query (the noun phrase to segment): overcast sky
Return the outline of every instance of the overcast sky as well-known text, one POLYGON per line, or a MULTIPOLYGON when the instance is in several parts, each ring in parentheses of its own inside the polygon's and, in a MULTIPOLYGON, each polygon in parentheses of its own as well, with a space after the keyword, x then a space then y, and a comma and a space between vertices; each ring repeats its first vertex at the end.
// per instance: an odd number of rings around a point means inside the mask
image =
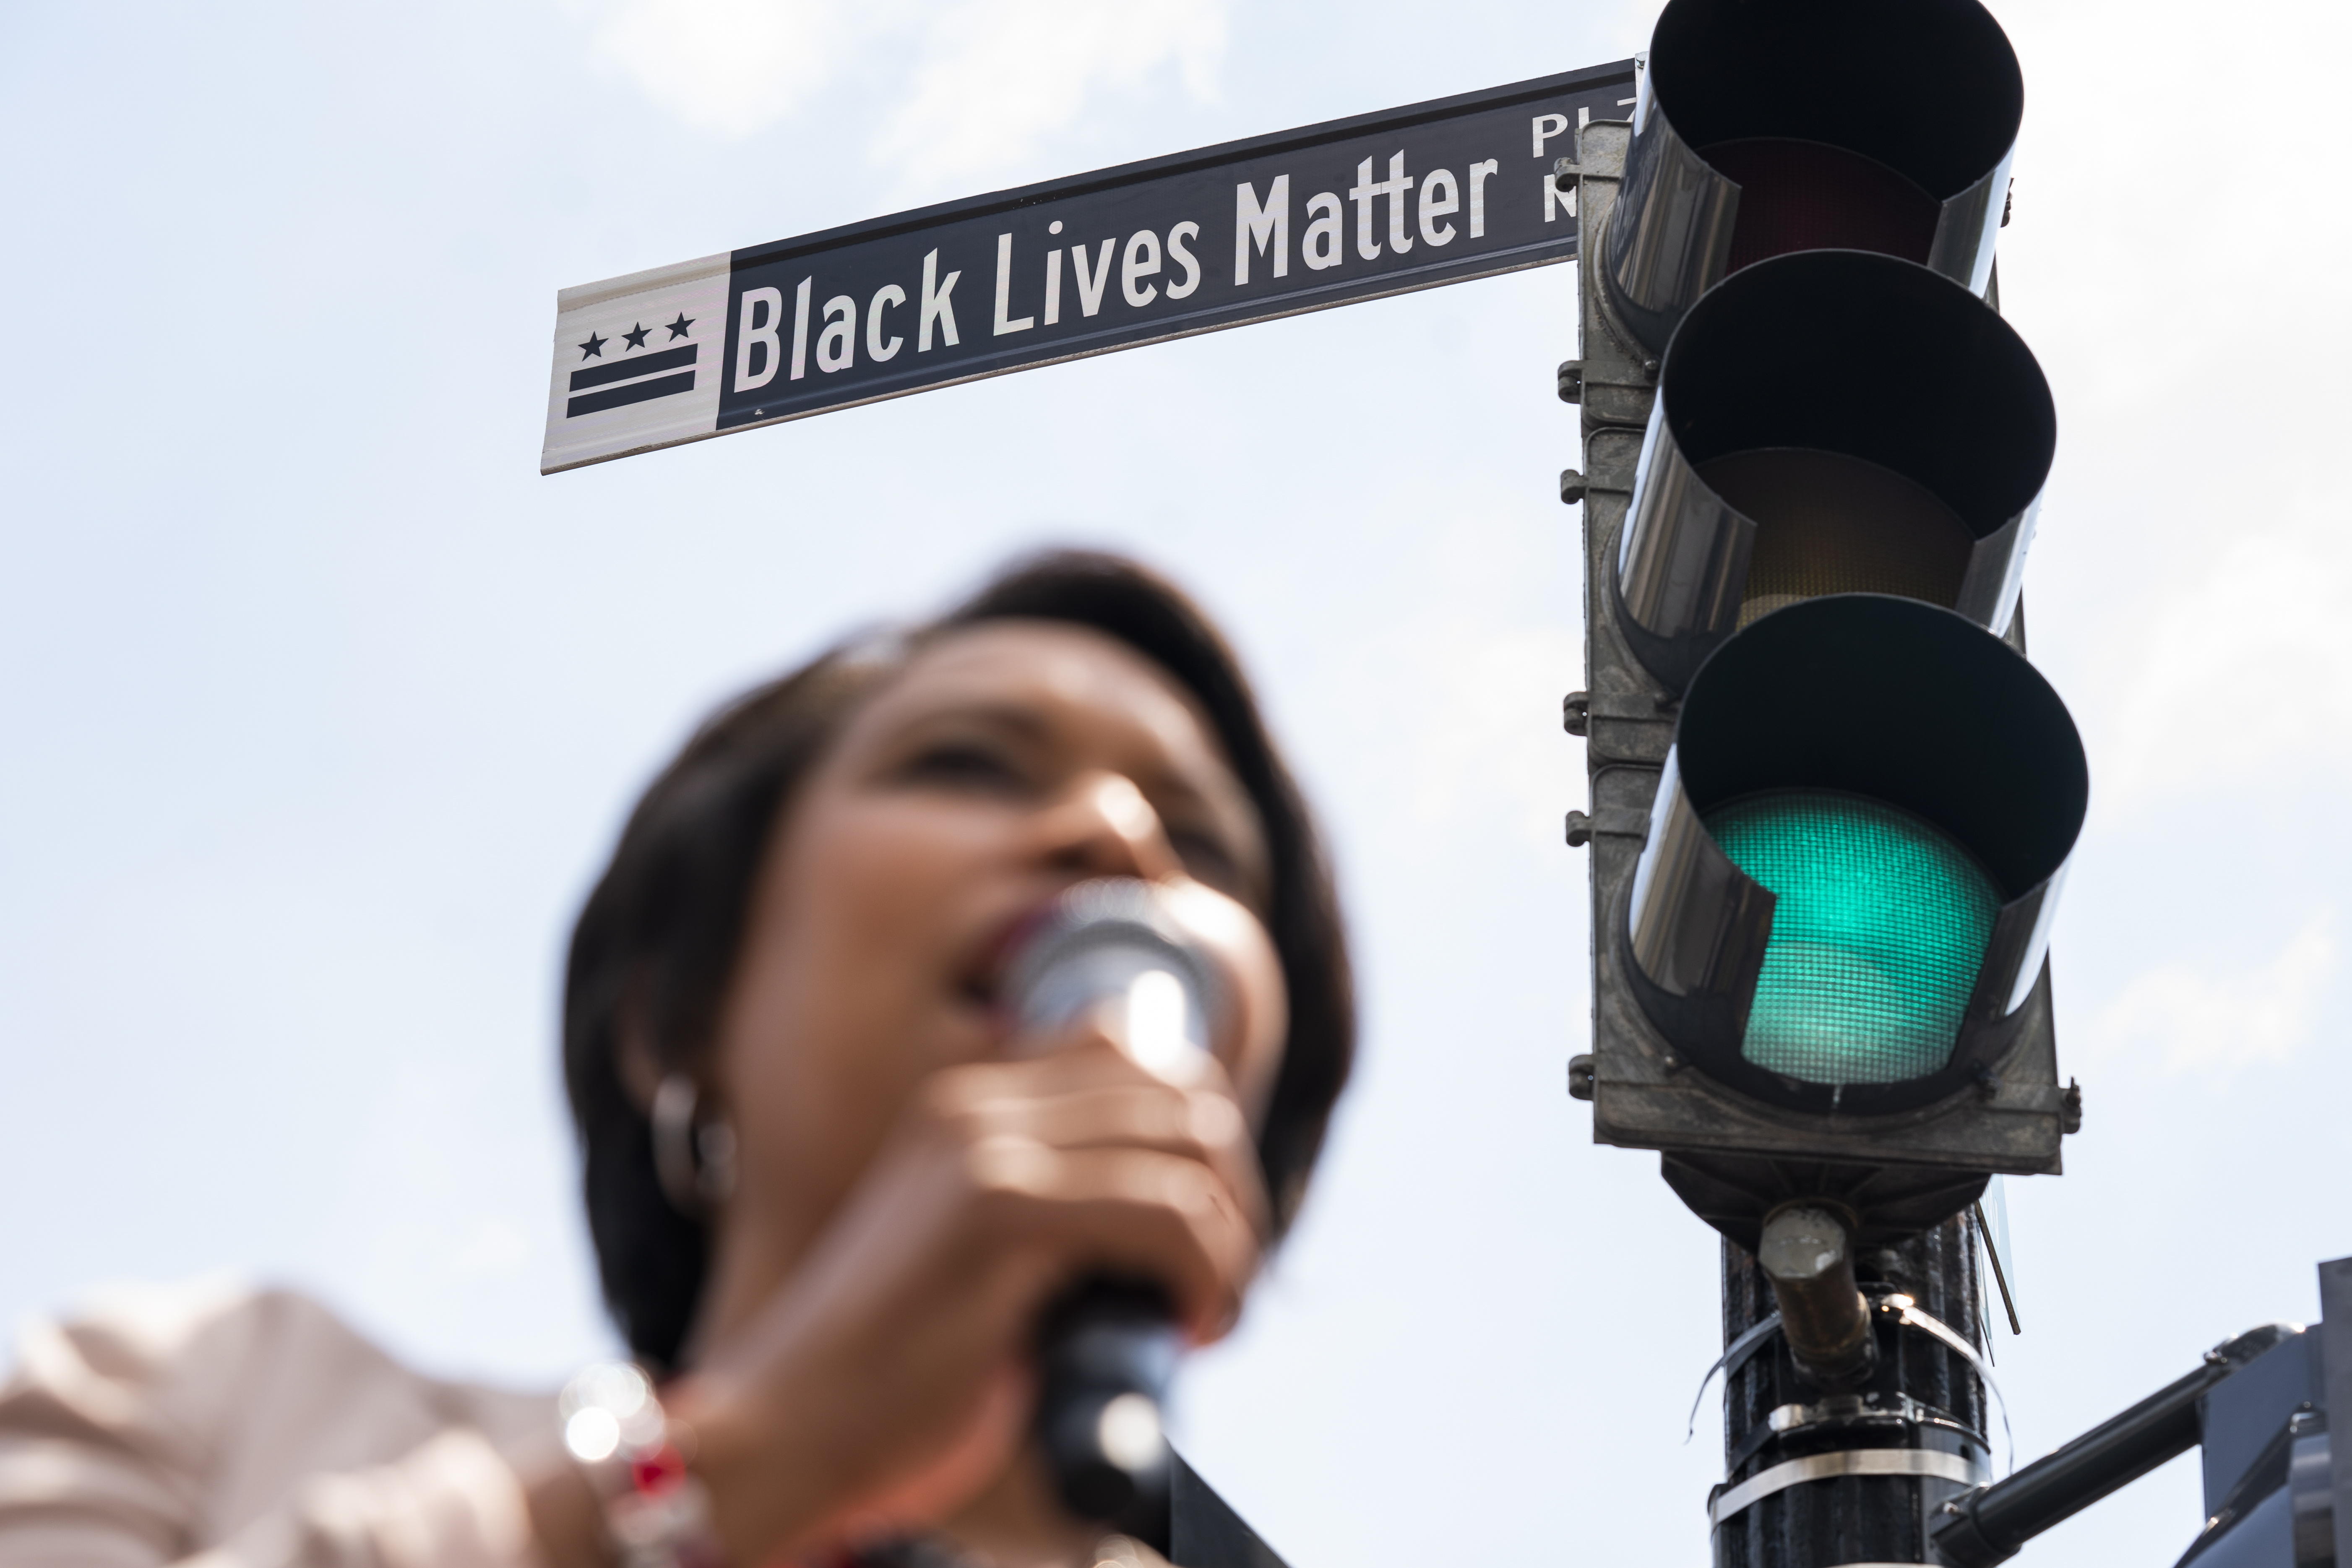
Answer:
MULTIPOLYGON (((1017 549, 1063 540, 1129 549, 1189 583, 1234 630, 1336 839, 1366 993, 1365 1064, 1305 1222, 1238 1337, 1193 1369, 1183 1440, 1296 1568, 1446 1562, 1702 1563, 1714 1417, 1684 1447, 1683 1414, 1717 1346, 1716 1244, 1637 1153, 1596 1148, 1562 1070, 1587 1037, 1585 862, 1559 836, 1585 785, 1558 702, 1580 679, 1578 516, 1550 493, 1577 447, 1551 369, 1573 350, 1572 271, 1551 268, 994 380, 541 479, 535 472, 556 289, 941 199, 1622 58, 1646 43, 1649 5, 1373 0, 357 0, 0 6, 0 322, 14 371, 0 380, 0 1318, 63 1306, 103 1281, 226 1270, 306 1285, 429 1368, 546 1384, 611 1342, 592 1290, 552 1062, 556 964, 572 912, 636 790, 707 707, 865 620, 933 608, 1017 549)), ((2035 658, 2073 707, 2092 752, 2095 798, 2054 944, 2062 1058, 2087 1102, 2064 1178, 2011 1184, 2026 1335, 1996 1347, 2021 1452, 2041 1452, 2191 1367, 2205 1346, 2257 1321, 2315 1316, 2315 1262, 2347 1252, 2346 888, 2352 883, 2352 538, 2338 448, 2351 406, 2340 78, 2352 25, 2341 5, 2015 0, 2000 6, 2029 84, 2002 294, 2058 395, 2060 454, 2026 581, 2035 658)), ((2042 1542, 2026 1563, 2168 1562, 2199 1524, 2193 1462, 2178 1464, 2042 1542)))

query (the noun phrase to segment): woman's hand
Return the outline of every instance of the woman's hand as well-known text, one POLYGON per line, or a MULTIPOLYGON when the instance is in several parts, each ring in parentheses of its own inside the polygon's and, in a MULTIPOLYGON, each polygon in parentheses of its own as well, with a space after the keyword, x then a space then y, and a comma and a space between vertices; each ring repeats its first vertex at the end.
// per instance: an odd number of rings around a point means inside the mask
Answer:
POLYGON ((717 1528, 732 1561, 746 1567, 835 1539, 940 1521, 1001 1472, 1026 1434, 1029 1348, 1040 1308, 1079 1276, 1100 1268, 1152 1279, 1166 1287, 1195 1343, 1228 1331, 1257 1262, 1266 1208, 1246 1121, 1222 1071, 1181 1089, 1150 1075, 1090 1026, 1043 1057, 945 1068, 928 1080, 835 1221, 763 1311, 700 1353, 695 1373, 669 1393, 670 1412, 696 1433, 695 1468, 711 1491, 717 1528))

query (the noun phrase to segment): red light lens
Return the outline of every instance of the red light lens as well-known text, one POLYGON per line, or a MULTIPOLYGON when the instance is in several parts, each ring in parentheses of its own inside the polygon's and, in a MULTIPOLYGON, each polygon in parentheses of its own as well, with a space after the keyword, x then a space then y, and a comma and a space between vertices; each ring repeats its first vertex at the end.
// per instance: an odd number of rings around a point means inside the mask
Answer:
POLYGON ((1820 142, 1783 138, 1755 138, 1717 143, 1701 151, 1707 162, 1742 187, 1728 266, 1734 271, 1770 257, 1803 249, 1841 248, 1878 252, 1925 264, 1928 257, 1941 210, 1925 190, 1895 171, 1868 157, 1820 142))

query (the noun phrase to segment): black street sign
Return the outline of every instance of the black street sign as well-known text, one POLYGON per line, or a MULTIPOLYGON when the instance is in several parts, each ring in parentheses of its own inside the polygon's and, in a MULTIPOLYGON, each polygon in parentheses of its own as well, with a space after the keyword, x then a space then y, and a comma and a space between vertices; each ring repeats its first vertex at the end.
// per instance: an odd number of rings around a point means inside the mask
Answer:
POLYGON ((1574 202, 1550 178, 1584 121, 1631 117, 1636 66, 1629 60, 919 209, 560 292, 541 472, 551 472, 704 437, 1034 366, 1573 258, 1578 249, 1574 202))

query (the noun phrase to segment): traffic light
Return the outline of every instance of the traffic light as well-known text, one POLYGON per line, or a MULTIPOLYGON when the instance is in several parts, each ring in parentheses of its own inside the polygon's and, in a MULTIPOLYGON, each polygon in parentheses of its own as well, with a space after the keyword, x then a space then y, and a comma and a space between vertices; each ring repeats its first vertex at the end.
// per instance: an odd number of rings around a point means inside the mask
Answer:
POLYGON ((1570 1068, 1601 1142, 1662 1151, 1667 1180, 1695 1210, 1752 1252, 1769 1215, 1794 1203, 1825 1203, 1860 1239, 1913 1235, 1967 1207, 1990 1173, 2054 1173, 2079 1103, 2058 1079, 2045 950, 2057 894, 2088 801, 2084 753, 2063 704, 2024 657, 2020 580, 2057 433, 2052 395, 2029 349, 1985 298, 2023 95, 2014 53, 1976 0, 1674 0, 1659 19, 1633 124, 1585 126, 1575 167, 1584 268, 1583 356, 1561 378, 1583 405, 1588 464, 1562 490, 1586 500, 1588 689, 1570 699, 1569 728, 1587 736, 1593 805, 1570 830, 1593 846, 1594 1044, 1570 1068))
POLYGON ((1577 186, 1580 357, 1560 366, 1560 396, 1580 405, 1585 463, 1561 475, 1561 500, 1583 502, 1587 689, 1566 700, 1566 727, 1586 739, 1591 804, 1568 826, 1591 858, 1592 1040, 1569 1068, 1599 1142, 1658 1152, 1671 1189, 1724 1237, 1725 1473, 1707 1503, 1717 1568, 1796 1568, 1926 1560, 1944 1505, 1990 1478, 1993 1452, 1971 1208, 1993 1173, 2055 1173, 2080 1100, 2058 1077, 2048 949, 2056 900, 2088 804, 2085 754, 2063 704, 2026 658, 2021 577, 2057 435, 2052 395, 2031 353, 1989 298, 2024 95, 2014 53, 1977 0, 1671 0, 1656 26, 1632 123, 1591 121, 1555 178, 1577 186))

